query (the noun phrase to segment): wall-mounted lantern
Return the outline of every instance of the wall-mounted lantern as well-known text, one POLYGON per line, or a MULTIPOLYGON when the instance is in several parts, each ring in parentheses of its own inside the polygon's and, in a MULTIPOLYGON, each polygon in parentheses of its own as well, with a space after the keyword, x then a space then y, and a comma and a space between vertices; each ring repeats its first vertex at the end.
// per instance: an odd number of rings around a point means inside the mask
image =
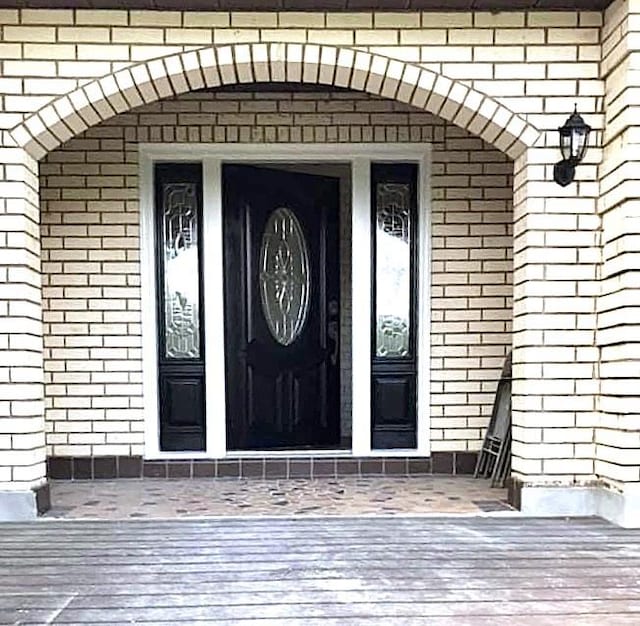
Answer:
POLYGON ((554 178, 555 182, 564 187, 573 181, 575 174, 575 168, 582 160, 586 152, 591 127, 585 123, 583 119, 577 112, 577 105, 573 113, 567 120, 563 126, 558 129, 560 140, 560 148, 563 159, 554 165, 554 178))

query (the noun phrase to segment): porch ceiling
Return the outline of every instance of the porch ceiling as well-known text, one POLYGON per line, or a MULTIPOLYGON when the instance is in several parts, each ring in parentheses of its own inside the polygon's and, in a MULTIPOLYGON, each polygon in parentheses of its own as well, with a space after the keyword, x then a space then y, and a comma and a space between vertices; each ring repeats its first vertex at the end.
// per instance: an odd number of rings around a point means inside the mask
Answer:
POLYGON ((89 8, 132 9, 191 10, 209 11, 226 10, 233 11, 254 10, 267 11, 271 10, 312 11, 351 11, 366 10, 393 11, 414 10, 437 11, 467 11, 471 10, 508 11, 531 9, 552 10, 567 9, 590 10, 604 10, 613 0, 0 0, 0 7, 39 8, 89 8))

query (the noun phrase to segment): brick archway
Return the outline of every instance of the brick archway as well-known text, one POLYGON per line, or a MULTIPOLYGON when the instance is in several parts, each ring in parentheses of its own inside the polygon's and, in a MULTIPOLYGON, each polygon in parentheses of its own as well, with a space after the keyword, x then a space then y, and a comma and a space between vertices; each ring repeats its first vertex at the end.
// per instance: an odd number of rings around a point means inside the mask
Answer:
POLYGON ((121 113, 142 105, 193 90, 237 84, 284 82, 328 85, 365 92, 407 103, 436 115, 476 135, 514 159, 521 155, 525 149, 534 145, 540 135, 539 131, 522 117, 492 98, 460 82, 413 64, 349 48, 308 44, 274 43, 256 43, 215 46, 154 59, 124 69, 96 80, 48 104, 19 124, 10 133, 17 144, 37 159, 88 128, 121 113))

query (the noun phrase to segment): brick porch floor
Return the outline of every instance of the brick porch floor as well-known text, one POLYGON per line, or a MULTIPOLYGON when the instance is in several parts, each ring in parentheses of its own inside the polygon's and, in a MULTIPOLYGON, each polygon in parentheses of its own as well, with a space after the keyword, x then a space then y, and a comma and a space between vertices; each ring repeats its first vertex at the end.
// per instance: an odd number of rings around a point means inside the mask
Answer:
POLYGON ((488 481, 466 477, 436 476, 372 476, 317 479, 286 479, 268 480, 246 479, 129 480, 101 481, 51 481, 52 510, 46 516, 60 518, 103 518, 107 519, 242 515, 347 515, 468 514, 511 510, 506 501, 506 490, 491 488, 488 481))

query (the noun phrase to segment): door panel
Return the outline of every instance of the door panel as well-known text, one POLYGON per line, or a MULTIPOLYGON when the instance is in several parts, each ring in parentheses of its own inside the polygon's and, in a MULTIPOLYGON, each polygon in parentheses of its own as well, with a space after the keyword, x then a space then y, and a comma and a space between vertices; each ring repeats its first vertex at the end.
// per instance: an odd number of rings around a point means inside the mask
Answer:
POLYGON ((169 375, 164 377, 163 384, 163 402, 165 409, 167 426, 171 428, 198 427, 198 418, 204 404, 201 380, 199 376, 193 377, 177 375, 173 376, 169 375), (195 406, 198 410, 194 411, 195 406))
POLYGON ((263 167, 228 165, 223 167, 223 199, 225 242, 225 325, 228 447, 232 449, 261 449, 336 446, 339 442, 339 361, 335 358, 338 333, 329 330, 339 320, 338 179, 274 170, 263 167))
POLYGON ((414 374, 403 375, 393 374, 379 374, 373 379, 374 393, 374 422, 379 428, 403 426, 406 422, 406 416, 412 414, 415 398, 414 374))

